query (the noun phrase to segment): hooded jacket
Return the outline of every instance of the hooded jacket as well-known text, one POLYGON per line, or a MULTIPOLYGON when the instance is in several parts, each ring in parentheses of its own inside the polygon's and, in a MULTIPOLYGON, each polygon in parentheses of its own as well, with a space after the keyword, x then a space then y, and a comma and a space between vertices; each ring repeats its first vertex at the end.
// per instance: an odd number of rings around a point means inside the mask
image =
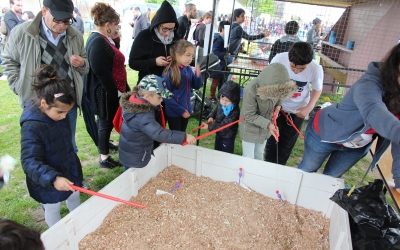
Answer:
POLYGON ((153 18, 150 27, 143 30, 135 37, 129 57, 129 66, 134 70, 139 71, 138 76, 138 84, 142 78, 147 75, 154 74, 161 77, 164 67, 162 66, 157 66, 156 62, 156 58, 160 56, 166 57, 170 55, 170 48, 176 41, 180 39, 176 31, 179 26, 174 9, 167 1, 164 1, 153 18), (164 23, 175 23, 174 39, 170 44, 164 45, 157 36, 154 30, 159 25, 164 23))
POLYGON ((55 203, 66 200, 72 193, 71 191, 58 191, 53 185, 57 176, 63 177, 74 183, 77 186, 82 186, 82 178, 83 180, 82 167, 80 161, 74 150, 71 139, 71 130, 68 118, 58 121, 53 120, 39 110, 36 106, 32 106, 30 102, 26 102, 26 106, 20 118, 21 132, 21 162, 26 178, 27 186, 31 197, 41 203, 55 203))
POLYGON ((325 142, 336 143, 340 143, 348 142, 359 136, 367 130, 373 128, 378 134, 378 141, 376 150, 371 164, 374 168, 390 144, 392 144, 392 155, 393 159, 392 172, 396 187, 400 189, 400 121, 387 108, 382 100, 384 92, 381 84, 379 62, 371 62, 368 66, 367 72, 357 81, 351 87, 348 92, 339 103, 327 107, 321 110, 319 115, 318 124, 321 140, 325 142))
POLYGON ((184 132, 171 130, 164 130, 156 120, 154 114, 156 107, 141 98, 138 98, 136 90, 122 95, 120 102, 123 110, 122 112, 123 122, 121 129, 119 144, 119 160, 121 164, 128 167, 141 168, 146 166, 150 160, 153 153, 153 144, 154 140, 163 143, 167 143, 182 144, 186 139, 186 135, 184 132))
MULTIPOLYGON (((32 76, 34 71, 41 66, 41 52, 39 35, 39 31, 42 20, 42 14, 40 11, 33 21, 24 23, 14 28, 11 35, 9 34, 8 40, 2 55, 2 66, 7 76, 9 87, 14 93, 18 95, 20 106, 24 108, 24 101, 36 99, 36 94, 31 87, 35 79, 32 76)), ((76 29, 70 26, 66 30, 67 52, 69 58, 72 54, 80 56, 85 62, 83 67, 71 67, 75 86, 77 101, 77 105, 81 106, 83 87, 82 75, 89 73, 89 64, 84 47, 83 35, 76 29)))
POLYGON ((290 48, 293 43, 301 41, 298 37, 297 35, 286 35, 275 41, 276 42, 272 45, 269 57, 269 61, 270 63, 275 56, 275 55, 284 52, 288 52, 290 48))
MULTIPOLYGON (((240 113, 239 103, 240 101, 240 85, 232 81, 229 81, 224 84, 219 91, 219 95, 223 95, 229 99, 234 106, 234 108, 227 117, 222 110, 222 106, 219 101, 216 107, 211 111, 208 117, 212 117, 214 119, 214 123, 208 125, 209 131, 212 131, 235 121, 239 119, 240 113)), ((235 138, 238 130, 238 125, 237 123, 216 133, 218 134, 219 137, 226 138, 235 138)))
POLYGON ((259 76, 251 80, 249 84, 244 89, 243 105, 241 110, 240 117, 246 117, 244 121, 240 123, 240 136, 243 141, 261 144, 271 136, 270 132, 268 128, 269 124, 274 122, 271 119, 275 106, 281 106, 284 99, 290 98, 297 89, 296 82, 291 81, 287 70, 284 65, 277 63, 273 63, 263 69, 259 76))

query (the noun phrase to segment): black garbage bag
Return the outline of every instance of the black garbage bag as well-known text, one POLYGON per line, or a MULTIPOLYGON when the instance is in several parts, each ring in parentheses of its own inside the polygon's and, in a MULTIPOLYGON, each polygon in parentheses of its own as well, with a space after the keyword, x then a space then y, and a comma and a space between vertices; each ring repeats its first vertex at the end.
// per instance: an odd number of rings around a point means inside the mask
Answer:
POLYGON ((373 183, 371 182, 366 186, 361 187, 354 190, 350 197, 347 195, 349 191, 348 189, 341 189, 336 191, 336 192, 330 199, 336 203, 341 207, 348 212, 349 216, 353 249, 360 249, 377 250, 400 249, 400 217, 391 206, 387 204, 384 194, 387 189, 383 190, 383 180, 376 179, 373 183))

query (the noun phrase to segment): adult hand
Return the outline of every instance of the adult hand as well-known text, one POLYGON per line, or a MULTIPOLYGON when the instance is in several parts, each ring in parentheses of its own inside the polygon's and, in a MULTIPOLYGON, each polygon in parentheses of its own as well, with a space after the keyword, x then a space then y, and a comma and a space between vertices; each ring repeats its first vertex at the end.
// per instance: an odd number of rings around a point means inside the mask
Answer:
MULTIPOLYGON (((274 114, 275 112, 276 117, 278 117, 280 111, 282 106, 275 106, 275 108, 273 112, 274 114)), ((273 113, 272 115, 271 113, 272 117, 273 117, 273 113)))
POLYGON ((295 115, 300 118, 304 118, 309 115, 310 111, 311 113, 312 107, 310 110, 310 108, 306 106, 298 109, 297 108, 297 113, 295 115))
POLYGON ((211 116, 208 120, 209 123, 213 123, 214 121, 214 120, 211 116))
POLYGON ((156 58, 156 62, 157 66, 161 66, 163 67, 167 66, 170 62, 168 61, 166 57, 160 56, 156 58))
POLYGON ((189 134, 186 134, 186 142, 189 144, 194 144, 196 143, 196 139, 193 135, 189 134))
POLYGON ((185 111, 182 115, 183 118, 189 118, 190 116, 189 112, 187 111, 185 111))
POLYGON ((74 54, 70 56, 70 64, 74 67, 80 67, 84 66, 84 59, 77 55, 74 55, 74 54))
POLYGON ((279 136, 279 129, 276 127, 275 127, 273 123, 270 123, 268 127, 269 130, 272 136, 274 136, 275 140, 278 141, 279 139, 278 140, 279 136))
POLYGON ((53 185, 59 191, 76 191, 69 185, 72 184, 74 183, 72 182, 67 179, 63 177, 57 176, 55 181, 53 185))
POLYGON ((195 70, 196 76, 199 77, 200 77, 201 72, 200 71, 200 67, 197 63, 195 70))
POLYGON ((208 130, 208 124, 204 123, 202 123, 201 129, 206 130, 208 130))

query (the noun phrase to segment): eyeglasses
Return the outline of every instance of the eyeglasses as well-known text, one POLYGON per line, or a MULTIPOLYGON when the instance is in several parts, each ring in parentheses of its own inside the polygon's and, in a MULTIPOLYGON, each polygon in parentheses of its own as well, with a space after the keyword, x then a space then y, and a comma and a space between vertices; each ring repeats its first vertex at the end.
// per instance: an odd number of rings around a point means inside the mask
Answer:
POLYGON ((174 28, 171 28, 161 27, 162 32, 166 32, 164 33, 168 32, 171 32, 176 30, 175 26, 174 28))
MULTIPOLYGON (((73 24, 73 20, 72 18, 60 20, 58 20, 53 17, 53 22, 59 25, 62 23, 65 25, 69 25, 73 24)), ((50 15, 52 15, 50 9, 46 9, 49 11, 50 15)))

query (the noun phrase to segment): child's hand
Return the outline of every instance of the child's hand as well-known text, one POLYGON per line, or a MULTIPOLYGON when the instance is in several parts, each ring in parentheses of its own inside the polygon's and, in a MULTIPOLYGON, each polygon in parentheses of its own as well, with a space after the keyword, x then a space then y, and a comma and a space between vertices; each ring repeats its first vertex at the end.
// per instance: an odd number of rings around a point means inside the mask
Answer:
POLYGON ((205 130, 208 129, 208 124, 204 123, 202 123, 201 129, 205 130))
POLYGON ((74 192, 75 190, 69 185, 74 183, 71 182, 67 179, 63 177, 57 176, 55 181, 53 185, 59 191, 70 191, 74 192))
POLYGON ((196 76, 199 77, 200 77, 201 72, 200 71, 200 67, 197 63, 195 70, 196 76))
POLYGON ((183 118, 189 118, 190 117, 190 113, 187 111, 185 111, 182 115, 183 118))
POLYGON ((214 121, 214 120, 211 116, 208 120, 208 123, 213 123, 214 121))
POLYGON ((196 139, 193 135, 189 134, 186 134, 186 142, 189 144, 194 144, 196 143, 196 139))
POLYGON ((274 137, 276 141, 279 141, 279 129, 275 127, 273 123, 270 123, 268 127, 270 132, 274 137))

